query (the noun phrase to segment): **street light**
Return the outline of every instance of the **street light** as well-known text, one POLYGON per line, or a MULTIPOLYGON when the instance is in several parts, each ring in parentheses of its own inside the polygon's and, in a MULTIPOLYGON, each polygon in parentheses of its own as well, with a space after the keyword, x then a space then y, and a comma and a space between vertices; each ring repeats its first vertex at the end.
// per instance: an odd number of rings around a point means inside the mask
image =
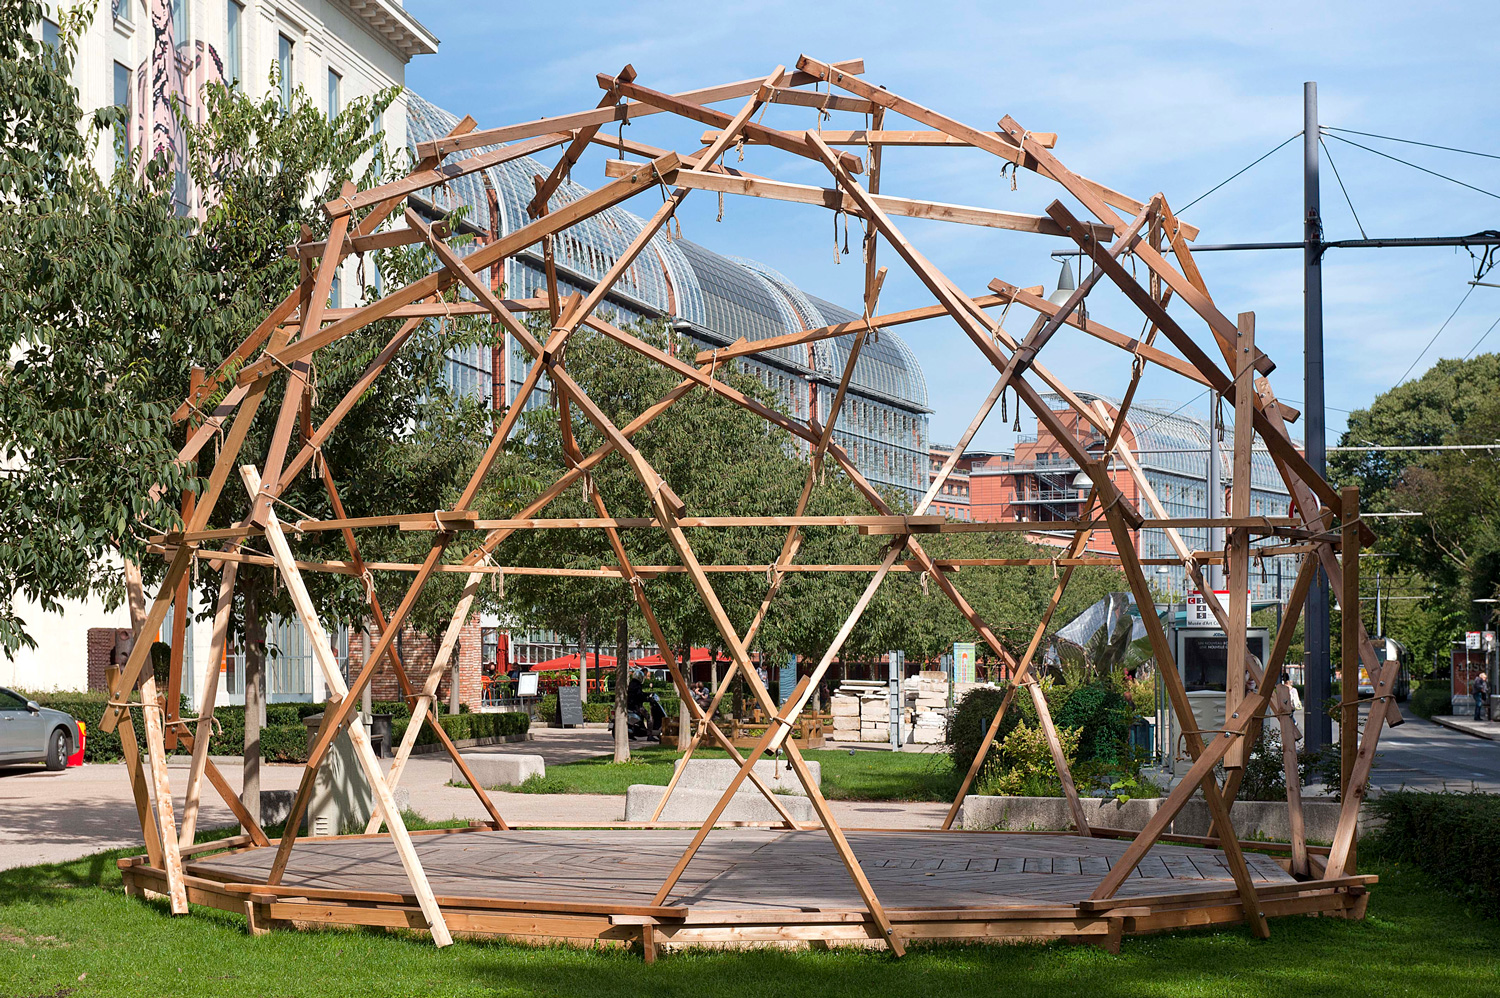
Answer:
POLYGON ((1065 303, 1076 289, 1076 284, 1069 260, 1063 259, 1057 289, 1048 297, 1048 301, 1059 306, 1065 303))

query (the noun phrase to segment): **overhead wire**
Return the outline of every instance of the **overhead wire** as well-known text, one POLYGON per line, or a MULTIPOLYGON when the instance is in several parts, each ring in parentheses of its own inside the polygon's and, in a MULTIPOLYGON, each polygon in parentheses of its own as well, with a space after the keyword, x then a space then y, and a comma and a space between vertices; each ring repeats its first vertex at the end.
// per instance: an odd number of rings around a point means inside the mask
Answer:
POLYGON ((1369 239, 1363 227, 1336 165, 1326 144, 1320 134, 1319 144, 1327 157, 1334 174, 1353 216, 1362 238, 1369 239))
POLYGON ((1474 191, 1500 200, 1500 194, 1487 190, 1381 151, 1335 134, 1331 134, 1327 136, 1374 154, 1474 191))
POLYGON ((1500 160, 1500 155, 1418 141, 1414 140, 1331 126, 1322 126, 1322 131, 1331 131, 1342 132, 1418 146, 1480 157, 1500 160))
POLYGON ((1464 356, 1463 360, 1468 360, 1496 327, 1500 322, 1500 317, 1497 317, 1470 350, 1464 356))
POLYGON ((1422 350, 1406 371, 1396 383, 1398 386, 1403 383, 1433 344, 1457 314, 1474 290, 1472 283, 1456 307, 1429 340, 1422 350))
POLYGON ((1226 179, 1192 200, 1182 207, 1176 210, 1176 215, 1180 216, 1187 210, 1197 203, 1240 176, 1303 134, 1300 130, 1296 133, 1226 179))

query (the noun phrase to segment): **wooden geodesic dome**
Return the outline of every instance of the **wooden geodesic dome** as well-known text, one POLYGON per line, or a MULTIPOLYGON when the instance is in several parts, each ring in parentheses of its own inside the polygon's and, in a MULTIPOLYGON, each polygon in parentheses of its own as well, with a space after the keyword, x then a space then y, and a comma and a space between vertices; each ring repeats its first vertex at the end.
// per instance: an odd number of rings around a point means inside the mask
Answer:
MULTIPOLYGON (((1264 723, 1290 724, 1278 683, 1299 610, 1319 567, 1352 604, 1364 534, 1354 490, 1336 491, 1310 467, 1286 427, 1297 415, 1273 395, 1251 312, 1230 319, 1211 298, 1190 250, 1198 230, 1176 218, 1162 194, 1140 201, 1073 173, 1051 152, 1057 138, 1004 118, 984 132, 865 81, 861 61, 827 64, 805 56, 760 78, 670 95, 639 84, 633 69, 602 77, 598 108, 487 130, 464 118, 447 136, 418 145, 419 163, 407 177, 328 202, 326 235, 294 246, 309 275, 185 401, 178 418, 195 420, 183 461, 223 434, 212 477, 181 531, 159 539, 169 569, 139 631, 159 629, 195 562, 222 573, 210 663, 222 659, 238 563, 273 564, 287 586, 331 695, 282 838, 273 843, 245 812, 206 753, 213 694, 192 724, 159 701, 140 641, 114 687, 103 728, 114 730, 126 709, 143 709, 147 742, 144 761, 129 724, 120 727, 148 854, 122 863, 131 890, 165 893, 178 913, 194 902, 246 912, 251 924, 335 922, 424 928, 443 946, 455 930, 520 937, 639 943, 649 959, 660 945, 759 945, 814 941, 886 945, 899 954, 909 940, 1071 937, 1116 943, 1122 933, 1243 920, 1265 936, 1268 914, 1316 911, 1360 915, 1370 878, 1353 875, 1354 825, 1384 722, 1400 722, 1389 698, 1396 665, 1378 660, 1356 615, 1345 615, 1342 656, 1346 676, 1365 665, 1376 686, 1361 741, 1355 716, 1345 716, 1345 791, 1332 847, 1307 846, 1296 779, 1289 781, 1290 845, 1239 842, 1229 815, 1250 746, 1264 723), (619 563, 604 573, 629 586, 692 717, 692 746, 722 744, 741 768, 703 823, 551 832, 511 829, 429 711, 478 587, 506 568, 504 541, 520 530, 604 530, 619 563), (882 581, 893 571, 922 571, 953 603, 1015 677, 941 828, 900 833, 841 828, 789 732, 882 581), (1193 766, 1139 832, 1091 825, 1032 667, 1074 566, 1102 559, 1086 547, 1096 531, 1106 532, 1138 605, 1155 605, 1131 532, 1159 528, 1230 639, 1224 729, 1199 731, 1158 615, 1141 615, 1193 766), (601 318, 599 305, 694 190, 787 201, 855 216, 865 224, 863 315, 855 320, 676 357, 601 318), (282 524, 276 508, 279 493, 303 470, 321 471, 341 516, 332 478, 313 456, 422 320, 453 314, 488 315, 530 354, 527 376, 454 509, 282 524), (1029 524, 954 522, 927 511, 1003 391, 1012 390, 1092 483, 1079 519, 1046 524, 1075 538, 1053 563, 1063 574, 1024 655, 1017 661, 963 597, 958 580, 922 547, 924 533, 1025 530, 1029 524), (880 329, 933 317, 950 318, 997 373, 994 387, 911 515, 896 514, 832 437, 860 351, 880 329), (690 509, 630 442, 667 407, 692 404, 708 392, 751 411, 799 442, 809 455, 807 482, 796 507, 734 518, 690 509), (1156 366, 1219 393, 1235 409, 1231 512, 1217 519, 1169 517, 1121 433, 1146 367, 1156 366), (797 555, 802 528, 834 525, 890 539, 861 596, 819 662, 778 708, 745 650, 797 555), (743 754, 689 694, 674 652, 652 613, 650 583, 632 565, 619 536, 626 528, 662 531, 720 631, 736 673, 774 722, 743 754), (953 830, 963 798, 1017 691, 1031 699, 1055 760, 1076 834, 1014 836, 953 830), (922 218, 1067 239, 1093 266, 1062 305, 997 278, 978 296, 959 289, 901 233, 897 219, 922 218), (301 573, 364 571, 357 532, 391 525, 432 534, 430 552, 419 564, 381 567, 414 575, 406 597, 387 615, 370 594, 380 640, 346 685, 301 573), (975 148, 1052 181, 1082 209, 1053 202, 1040 217, 880 193, 881 155, 886 146, 975 148), (603 435, 602 447, 575 460, 515 518, 483 521, 470 506, 542 376, 603 435), (381 225, 409 196, 499 164, 560 147, 555 168, 537 183, 529 221, 462 254, 413 212, 399 229, 381 225), (468 577, 431 669, 412 678, 412 719, 388 775, 375 757, 355 705, 378 667, 404 668, 392 646, 422 588, 439 570, 468 577), (651 215, 589 292, 564 300, 550 265, 545 296, 502 299, 495 276, 507 258, 539 244, 550 264, 552 240, 597 214, 646 193, 651 215), (717 376, 735 358, 841 336, 853 338, 836 396, 823 418, 795 419, 738 392, 717 376), (490 815, 467 835, 408 833, 392 795, 424 723, 430 724, 490 815), (647 357, 681 378, 677 387, 625 426, 614 425, 568 372, 563 346, 583 327, 647 357), (745 634, 727 616, 685 530, 784 527, 786 538, 775 564, 727 567, 768 577, 765 603, 745 634), (377 803, 366 835, 308 839, 297 834, 320 766, 339 731, 347 731, 377 803), (320 427, 298 425, 317 351, 370 323, 392 317, 408 320, 320 427), (1120 404, 1085 403, 1037 360, 1064 324, 1117 349, 1132 378, 1120 404), (350 254, 413 243, 430 247, 441 267, 356 308, 326 308, 337 267, 350 254), (594 519, 546 520, 547 504, 613 453, 626 459, 655 511, 651 520, 617 520, 593 489, 594 519), (1288 611, 1264 664, 1244 652, 1252 560, 1272 553, 1302 556, 1288 611), (664 113, 707 127, 698 149, 673 153, 600 133, 604 126, 664 113), (827 187, 793 184, 726 165, 725 152, 762 145, 826 168, 827 187), (831 460, 870 503, 868 516, 807 516, 814 475, 831 460), (1258 439, 1295 499, 1294 517, 1250 515, 1249 466, 1258 439), (930 290, 936 305, 880 314, 882 243, 930 290), (1100 281, 1115 285, 1143 314, 1147 332, 1135 338, 1085 317, 1079 306, 1100 281), (217 787, 246 830, 239 838, 191 846, 203 779, 217 787), (560 205, 551 198, 591 143, 618 150, 599 188, 560 205), (800 824, 753 766, 767 755, 783 759, 810 800, 816 822, 800 824), (554 849, 593 856, 567 884, 506 866, 508 856, 554 849), (724 809, 748 780, 778 814, 773 829, 724 828, 724 809), (184 814, 174 813, 162 742, 168 728, 193 749, 184 814), (317 530, 345 530, 349 562, 299 562, 296 537, 317 530), (235 528, 205 530, 237 468, 250 498, 235 528), (251 420, 269 398, 281 406, 268 454, 241 453, 251 420), (1208 837, 1166 834, 1187 800, 1200 791, 1213 821, 1208 837), (820 128, 788 132, 763 123, 772 104, 818 109, 820 128), (1059 396, 1107 446, 1091 451, 1041 393, 1059 396), (1179 531, 1214 525, 1228 531, 1224 551, 1192 551, 1179 531), (1202 582, 1203 567, 1223 563, 1231 591, 1225 607, 1202 582), (455 842, 491 858, 457 874, 445 857, 455 842), (748 860, 766 835, 787 836, 770 869, 748 860), (992 309, 1036 315, 1023 338, 1009 333, 992 309), (864 128, 821 128, 822 118, 853 113, 864 128), (1127 468, 1139 505, 1124 494, 1108 462, 1127 468), (517 317, 550 312, 545 341, 517 317), (211 413, 198 406, 222 388, 229 391, 211 413), (712 876, 685 879, 695 861, 712 876), (463 301, 439 300, 458 284, 463 301)), ((1295 773, 1295 737, 1281 739, 1295 773)))

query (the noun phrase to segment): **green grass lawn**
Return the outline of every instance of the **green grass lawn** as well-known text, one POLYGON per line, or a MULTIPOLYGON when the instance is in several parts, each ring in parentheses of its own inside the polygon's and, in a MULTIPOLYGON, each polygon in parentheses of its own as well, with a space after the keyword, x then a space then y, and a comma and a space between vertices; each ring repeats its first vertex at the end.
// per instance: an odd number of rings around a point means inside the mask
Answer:
POLYGON ((1365 867, 1381 876, 1364 922, 1302 918, 1272 920, 1272 940, 1258 943, 1242 928, 1125 940, 1120 956, 1072 945, 915 948, 899 962, 882 953, 766 951, 670 954, 648 968, 632 953, 460 942, 440 952, 418 936, 371 930, 281 931, 255 939, 245 934, 243 918, 199 907, 188 917, 171 917, 164 903, 125 898, 111 852, 72 863, 0 872, 0 996, 150 996, 265 998, 328 996, 583 996, 817 998, 872 995, 1061 997, 1086 991, 1091 998, 1226 996, 1381 998, 1394 995, 1492 996, 1500 992, 1500 922, 1474 917, 1461 903, 1430 888, 1419 872, 1389 864, 1365 867))
MULTIPOLYGON (((951 801, 959 782, 947 753, 904 753, 838 749, 806 751, 805 759, 822 763, 822 790, 829 799, 868 801, 951 801)), ((545 777, 533 777, 518 787, 498 788, 531 793, 624 794, 632 783, 664 785, 670 781, 674 762, 682 754, 675 749, 658 745, 633 745, 631 762, 616 764, 609 755, 548 768, 545 777)), ((718 749, 695 751, 695 757, 727 758, 727 754, 718 749)))

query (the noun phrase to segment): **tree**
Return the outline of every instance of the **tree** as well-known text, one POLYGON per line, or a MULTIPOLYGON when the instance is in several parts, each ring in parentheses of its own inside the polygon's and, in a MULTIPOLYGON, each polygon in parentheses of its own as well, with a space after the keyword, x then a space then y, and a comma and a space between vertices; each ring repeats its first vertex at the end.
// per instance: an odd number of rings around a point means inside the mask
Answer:
MULTIPOLYGON (((34 40, 30 33, 43 14, 39 2, 0 4, 0 354, 8 359, 0 373, 0 647, 6 653, 34 644, 13 604, 22 597, 56 613, 63 598, 101 597, 113 608, 123 597, 118 554, 139 559, 145 534, 174 522, 171 501, 190 480, 174 463, 169 401, 161 386, 164 359, 193 355, 195 345, 224 339, 226 320, 215 308, 221 280, 199 266, 191 239, 192 221, 176 216, 158 164, 137 183, 124 168, 110 182, 98 177, 88 159, 96 142, 110 135, 120 112, 113 108, 86 115, 69 80, 79 38, 93 14, 87 10, 64 13, 56 47, 34 40)), ((188 368, 179 362, 175 372, 185 392, 188 368)))
MULTIPOLYGON (((1393 606, 1387 631, 1404 642, 1423 663, 1474 618, 1472 600, 1494 598, 1500 590, 1500 465, 1493 450, 1407 451, 1337 452, 1329 463, 1337 481, 1359 483, 1363 507, 1377 512, 1414 511, 1422 516, 1382 519, 1377 550, 1395 555, 1386 568, 1405 575, 1408 583, 1417 593, 1431 585, 1436 591, 1432 599, 1411 607, 1393 606)), ((1418 380, 1402 384, 1378 396, 1368 408, 1353 412, 1340 442, 1347 445, 1422 446, 1453 444, 1490 444, 1500 439, 1500 354, 1486 354, 1467 360, 1442 360, 1418 380)))

